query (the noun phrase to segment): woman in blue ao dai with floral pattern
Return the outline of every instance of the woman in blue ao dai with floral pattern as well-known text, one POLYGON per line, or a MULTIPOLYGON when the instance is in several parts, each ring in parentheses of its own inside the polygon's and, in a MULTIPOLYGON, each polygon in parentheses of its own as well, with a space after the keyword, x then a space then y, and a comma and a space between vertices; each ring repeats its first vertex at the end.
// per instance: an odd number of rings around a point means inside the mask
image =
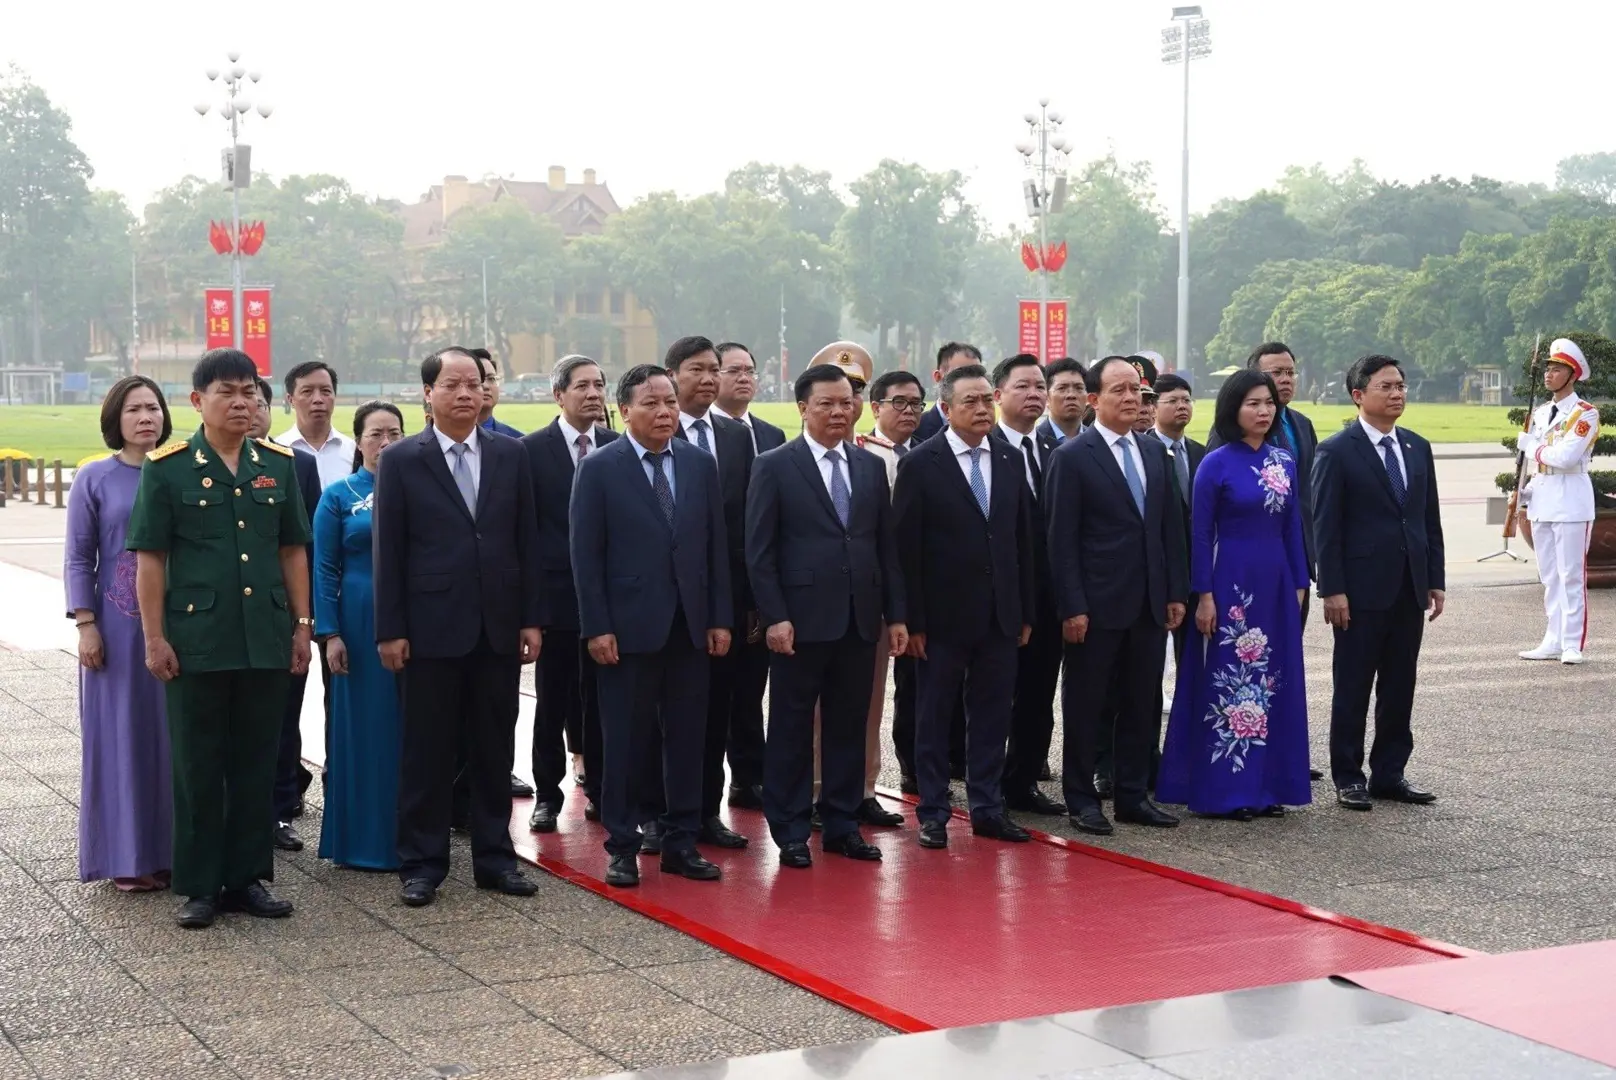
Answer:
POLYGON ((1218 395, 1214 422, 1225 443, 1207 454, 1196 473, 1192 504, 1191 588, 1199 597, 1195 623, 1180 666, 1157 789, 1159 801, 1187 805, 1192 812, 1247 820, 1311 801, 1300 600, 1309 580, 1303 542, 1295 458, 1270 439, 1278 395, 1269 376, 1244 370, 1229 378, 1218 395))

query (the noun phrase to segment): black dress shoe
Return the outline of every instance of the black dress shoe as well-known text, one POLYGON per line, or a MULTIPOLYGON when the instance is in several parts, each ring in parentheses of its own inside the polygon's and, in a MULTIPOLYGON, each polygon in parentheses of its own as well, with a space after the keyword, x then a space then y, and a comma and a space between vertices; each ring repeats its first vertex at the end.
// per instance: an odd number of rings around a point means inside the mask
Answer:
POLYGON ((728 805, 735 808, 755 810, 763 810, 763 804, 761 785, 745 785, 743 786, 730 786, 728 794, 728 805))
POLYGON ((806 842, 790 842, 779 851, 779 862, 783 867, 802 869, 811 867, 812 863, 811 850, 806 842))
POLYGON ((276 898, 262 882, 254 882, 242 889, 222 891, 218 903, 218 910, 243 913, 256 918, 283 918, 291 915, 295 907, 291 901, 276 898))
POLYGON ((557 825, 557 815, 555 809, 547 804, 539 804, 534 807, 528 823, 530 831, 541 833, 550 833, 556 831, 557 825))
POLYGON ((1093 783, 1097 797, 1101 800, 1111 800, 1114 796, 1114 784, 1112 778, 1098 774, 1093 777, 1093 783))
POLYGON ((1286 816, 1286 810, 1283 805, 1275 804, 1263 808, 1257 812, 1257 816, 1273 818, 1281 818, 1286 816))
POLYGON ((273 839, 274 847, 278 850, 290 852, 297 852, 303 850, 305 845, 290 822, 277 822, 274 830, 273 839))
POLYGON ((1084 806, 1070 816, 1070 824, 1079 831, 1090 835, 1107 836, 1114 834, 1114 827, 1098 806, 1084 806))
POLYGON ((1157 828, 1175 828, 1181 823, 1177 817, 1162 810, 1147 800, 1131 808, 1115 810, 1115 818, 1118 822, 1157 828))
POLYGON ((673 874, 693 880, 718 880, 721 876, 720 868, 703 857, 693 849, 675 852, 665 851, 660 856, 660 868, 662 872, 673 874))
POLYGON ((640 877, 636 860, 633 855, 616 855, 611 857, 605 877, 606 885, 622 888, 633 887, 639 885, 640 877))
POLYGON ((475 879, 475 884, 478 889, 497 892, 508 896, 529 897, 537 893, 537 884, 526 877, 519 871, 513 869, 505 871, 494 877, 475 879))
POLYGON ((401 888, 401 900, 406 906, 415 907, 424 907, 433 903, 436 896, 436 886, 430 881, 423 878, 417 878, 406 881, 401 888))
POLYGON ((811 810, 810 815, 810 827, 812 831, 821 831, 823 827, 821 818, 817 808, 811 810))
POLYGON ((178 912, 176 920, 180 927, 188 929, 204 929, 212 926, 217 916, 217 905, 215 899, 208 897, 194 897, 186 900, 178 912))
POLYGON ((901 827, 904 821, 902 814, 886 810, 877 799, 872 797, 862 800, 855 813, 855 819, 862 824, 885 827, 901 827))
POLYGON ((923 848, 934 849, 943 849, 948 847, 948 839, 946 826, 944 822, 935 821, 922 823, 919 830, 918 842, 923 848))
POLYGON ((1321 770, 1314 768, 1310 768, 1309 773, 1310 781, 1318 781, 1324 779, 1324 774, 1321 770))
POLYGON ((594 822, 599 822, 601 819, 601 812, 598 805, 593 801, 586 801, 586 805, 584 811, 584 816, 587 821, 594 822))
POLYGON ((823 850, 860 861, 879 861, 883 858, 880 849, 869 843, 855 830, 834 839, 826 839, 823 843, 823 850))
POLYGON ((662 854, 663 832, 662 827, 658 821, 646 822, 642 827, 642 834, 640 854, 653 855, 658 855, 662 854))
POLYGON ((1007 794, 1005 800, 1007 807, 1014 810, 1049 816, 1064 815, 1067 811, 1065 804, 1054 800, 1035 787, 1028 791, 1015 794, 1007 794))
POLYGON ((742 849, 748 846, 749 838, 728 828, 719 817, 711 817, 702 823, 697 836, 697 842, 725 849, 734 850, 742 849))
POLYGON ((1366 785, 1360 784, 1353 784, 1337 790, 1337 802, 1341 807, 1357 811, 1372 811, 1373 803, 1366 785))
POLYGON ((1418 805, 1427 805, 1435 802, 1437 798, 1436 794, 1414 788, 1402 777, 1394 782, 1386 785, 1371 785, 1368 790, 1372 798, 1418 805))
POLYGON ((1248 808, 1237 808, 1226 812, 1214 812, 1198 815, 1206 818, 1216 820, 1226 820, 1247 823, 1253 821, 1256 816, 1255 812, 1248 808))
POLYGON ((535 793, 535 789, 515 774, 511 774, 510 781, 510 794, 512 798, 521 798, 532 797, 535 793))
POLYGON ((1003 815, 992 817, 973 818, 971 826, 974 835, 981 837, 1019 843, 1031 841, 1030 833, 1003 815))
POLYGON ((902 773, 900 776, 900 789, 901 793, 909 795, 918 795, 918 784, 916 779, 911 773, 902 773))

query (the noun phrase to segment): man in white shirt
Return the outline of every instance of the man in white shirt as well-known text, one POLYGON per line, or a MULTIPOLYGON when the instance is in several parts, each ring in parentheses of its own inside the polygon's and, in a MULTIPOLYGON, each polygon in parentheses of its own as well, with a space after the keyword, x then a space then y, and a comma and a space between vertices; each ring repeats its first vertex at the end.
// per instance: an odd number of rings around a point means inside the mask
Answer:
POLYGON ((335 430, 331 422, 338 382, 337 374, 331 366, 321 361, 307 361, 292 368, 284 378, 285 396, 296 414, 296 425, 274 439, 282 445, 307 452, 316 457, 322 488, 354 473, 357 445, 353 439, 335 430))

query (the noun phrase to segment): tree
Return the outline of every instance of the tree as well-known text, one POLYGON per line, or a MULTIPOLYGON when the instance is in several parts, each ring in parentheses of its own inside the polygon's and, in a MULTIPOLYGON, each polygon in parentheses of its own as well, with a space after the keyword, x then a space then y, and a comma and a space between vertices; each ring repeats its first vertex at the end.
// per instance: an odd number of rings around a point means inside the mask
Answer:
POLYGON ((1391 266, 1353 266, 1315 285, 1304 285, 1292 290, 1276 308, 1265 331, 1265 337, 1286 341, 1299 361, 1315 372, 1344 372, 1355 358, 1371 352, 1391 352, 1395 346, 1381 332, 1385 313, 1409 272, 1391 266))
POLYGON ((1561 191, 1577 194, 1609 203, 1616 198, 1616 152, 1599 152, 1571 156, 1561 160, 1556 166, 1556 188, 1561 191))
POLYGON ((1517 329, 1509 307, 1509 295, 1527 274, 1527 269, 1516 257, 1523 242, 1509 233, 1489 236, 1467 234, 1455 256, 1428 256, 1418 270, 1406 279, 1388 307, 1383 326, 1386 336, 1398 344, 1399 353, 1428 373, 1460 373, 1476 364, 1501 362, 1517 329))
POLYGON ((1206 347, 1206 362, 1210 370, 1218 370, 1229 365, 1242 365, 1256 345, 1269 339, 1269 328, 1277 308, 1295 289, 1315 287, 1350 269, 1350 264, 1334 260, 1281 260, 1262 264, 1254 270, 1249 280, 1237 290, 1223 311, 1219 331, 1206 347))
POLYGON ((827 245, 832 241, 834 229, 848 207, 834 188, 831 173, 811 170, 799 165, 787 167, 753 161, 729 173, 725 182, 725 195, 734 195, 743 191, 780 204, 787 209, 786 223, 789 229, 811 234, 827 245))
POLYGON ((1332 231, 1347 208, 1361 202, 1372 194, 1378 183, 1363 160, 1355 158, 1348 167, 1332 175, 1319 163, 1304 167, 1294 165, 1287 167, 1277 185, 1278 190, 1286 199, 1289 212, 1297 219, 1310 227, 1326 232, 1332 231))
MULTIPOLYGON (((91 322, 101 325, 116 346, 120 372, 129 371, 132 322, 132 276, 137 223, 120 194, 99 189, 93 193, 80 228, 71 237, 66 255, 73 274, 63 310, 79 335, 86 335, 91 322)), ((83 346, 63 358, 70 361, 83 358, 83 346)))
POLYGON ((513 200, 502 200, 483 206, 469 207, 454 215, 448 223, 446 240, 427 255, 424 267, 432 303, 450 318, 456 341, 482 341, 484 262, 486 258, 488 335, 487 345, 499 359, 503 370, 508 368, 512 334, 543 335, 555 326, 557 285, 566 278, 564 237, 558 224, 513 200))

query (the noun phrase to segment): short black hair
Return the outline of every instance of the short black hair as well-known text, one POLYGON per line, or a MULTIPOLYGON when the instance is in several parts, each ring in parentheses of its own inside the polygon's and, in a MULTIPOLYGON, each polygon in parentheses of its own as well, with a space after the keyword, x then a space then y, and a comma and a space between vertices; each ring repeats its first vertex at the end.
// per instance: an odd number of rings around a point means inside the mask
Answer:
POLYGON ((1294 359, 1294 353, 1284 342, 1270 341, 1258 345, 1249 355, 1246 362, 1246 368, 1253 370, 1259 369, 1261 361, 1264 357, 1271 355, 1289 355, 1294 359))
POLYGON ((311 360, 299 364, 291 368, 284 377, 284 386, 286 394, 290 397, 294 392, 297 381, 323 369, 330 377, 334 392, 338 385, 338 376, 336 370, 330 365, 320 360, 311 360))
POLYGON ((746 353, 756 368, 756 360, 751 351, 748 347, 740 343, 732 341, 725 341, 715 346, 715 352, 721 362, 726 354, 733 351, 741 351, 746 353))
MULTIPOLYGON (((398 420, 401 432, 405 425, 402 413, 396 405, 390 402, 379 400, 372 400, 362 404, 356 408, 353 419, 353 436, 356 443, 361 439, 368 416, 378 411, 385 411, 390 413, 398 420)), ((355 472, 363 466, 363 453, 356 444, 352 466, 355 472)))
POLYGON ((799 403, 807 401, 811 395, 813 387, 818 384, 835 382, 839 380, 851 382, 846 372, 838 366, 829 364, 820 364, 806 369, 795 381, 794 388, 795 400, 799 403))
POLYGON ((941 401, 952 404, 955 385, 960 381, 976 378, 987 380, 989 376, 985 368, 979 364, 971 364, 956 368, 944 376, 941 384, 939 396, 941 401))
POLYGON ((263 399, 266 406, 272 405, 274 396, 273 387, 265 378, 259 377, 256 381, 257 388, 260 395, 263 399))
POLYGON ((1239 414, 1246 397, 1258 387, 1267 387, 1276 409, 1275 421, 1265 436, 1265 441, 1272 441, 1276 438, 1277 412, 1280 403, 1277 388, 1271 376, 1254 369, 1246 369, 1230 375, 1221 386, 1215 402, 1213 428, 1222 443, 1240 443, 1245 437, 1239 422, 1239 414))
POLYGON ((894 387, 913 383, 920 391, 920 396, 923 401, 925 397, 924 386, 913 372, 903 370, 887 371, 876 377, 869 387, 869 400, 873 402, 885 399, 889 390, 894 387))
POLYGON ((1193 397, 1193 392, 1188 381, 1176 373, 1168 373, 1159 376, 1154 385, 1158 398, 1172 392, 1182 390, 1188 393, 1193 397))
POLYGON ((1353 362, 1346 374, 1346 384, 1349 391, 1366 391, 1372 377, 1385 367, 1395 367, 1402 374, 1401 363, 1394 358, 1383 354, 1369 354, 1353 362))
POLYGON ((113 384, 103 399, 100 416, 100 428, 104 444, 114 452, 121 451, 125 445, 121 427, 121 416, 128 396, 133 390, 143 387, 150 390, 155 394, 162 416, 162 422, 156 446, 166 443, 172 434, 172 422, 165 396, 156 382, 146 376, 132 375, 121 378, 113 384))
POLYGON ((243 351, 227 347, 210 349, 202 355, 193 369, 192 384, 195 391, 205 391, 216 382, 223 380, 242 381, 257 380, 259 376, 254 361, 243 351))
POLYGON ((1087 368, 1079 361, 1071 357, 1063 357, 1051 364, 1045 369, 1046 383, 1051 385, 1057 376, 1068 373, 1075 373, 1084 379, 1086 389, 1087 368))
POLYGON ((1114 363, 1122 363, 1132 368, 1132 364, 1128 357, 1118 354, 1110 354, 1096 361, 1087 370, 1085 374, 1085 383, 1088 393, 1097 394, 1101 392, 1103 373, 1106 367, 1114 363))
POLYGON ((953 341, 949 341, 939 348, 936 358, 936 368, 940 369, 951 359, 956 355, 963 354, 970 356, 976 365, 982 365, 982 355, 979 349, 972 344, 953 341))
POLYGON ((469 354, 484 363, 489 371, 498 372, 498 365, 492 354, 488 349, 481 347, 474 347, 468 350, 469 354))
POLYGON ((478 350, 456 345, 449 345, 428 355, 422 362, 420 372, 423 385, 434 385, 441 371, 445 357, 451 354, 459 354, 473 359, 478 368, 480 378, 487 378, 487 372, 483 366, 483 361, 477 354, 478 350))
POLYGON ((696 335, 679 338, 670 345, 664 357, 664 369, 668 372, 677 372, 684 361, 706 352, 717 352, 713 342, 708 337, 696 335))
POLYGON ((600 366, 595 360, 582 354, 570 354, 558 360, 553 370, 551 380, 553 393, 561 393, 570 388, 572 378, 575 372, 585 366, 600 366))
POLYGON ((657 376, 672 378, 672 374, 667 368, 652 364, 641 364, 631 368, 620 378, 616 393, 617 403, 620 410, 628 408, 632 403, 635 390, 657 376))
POLYGON ((995 368, 992 374, 992 382, 995 388, 1002 388, 1005 383, 1016 368, 1030 366, 1042 368, 1041 361, 1036 355, 1025 353, 1012 356, 1001 361, 995 368))

